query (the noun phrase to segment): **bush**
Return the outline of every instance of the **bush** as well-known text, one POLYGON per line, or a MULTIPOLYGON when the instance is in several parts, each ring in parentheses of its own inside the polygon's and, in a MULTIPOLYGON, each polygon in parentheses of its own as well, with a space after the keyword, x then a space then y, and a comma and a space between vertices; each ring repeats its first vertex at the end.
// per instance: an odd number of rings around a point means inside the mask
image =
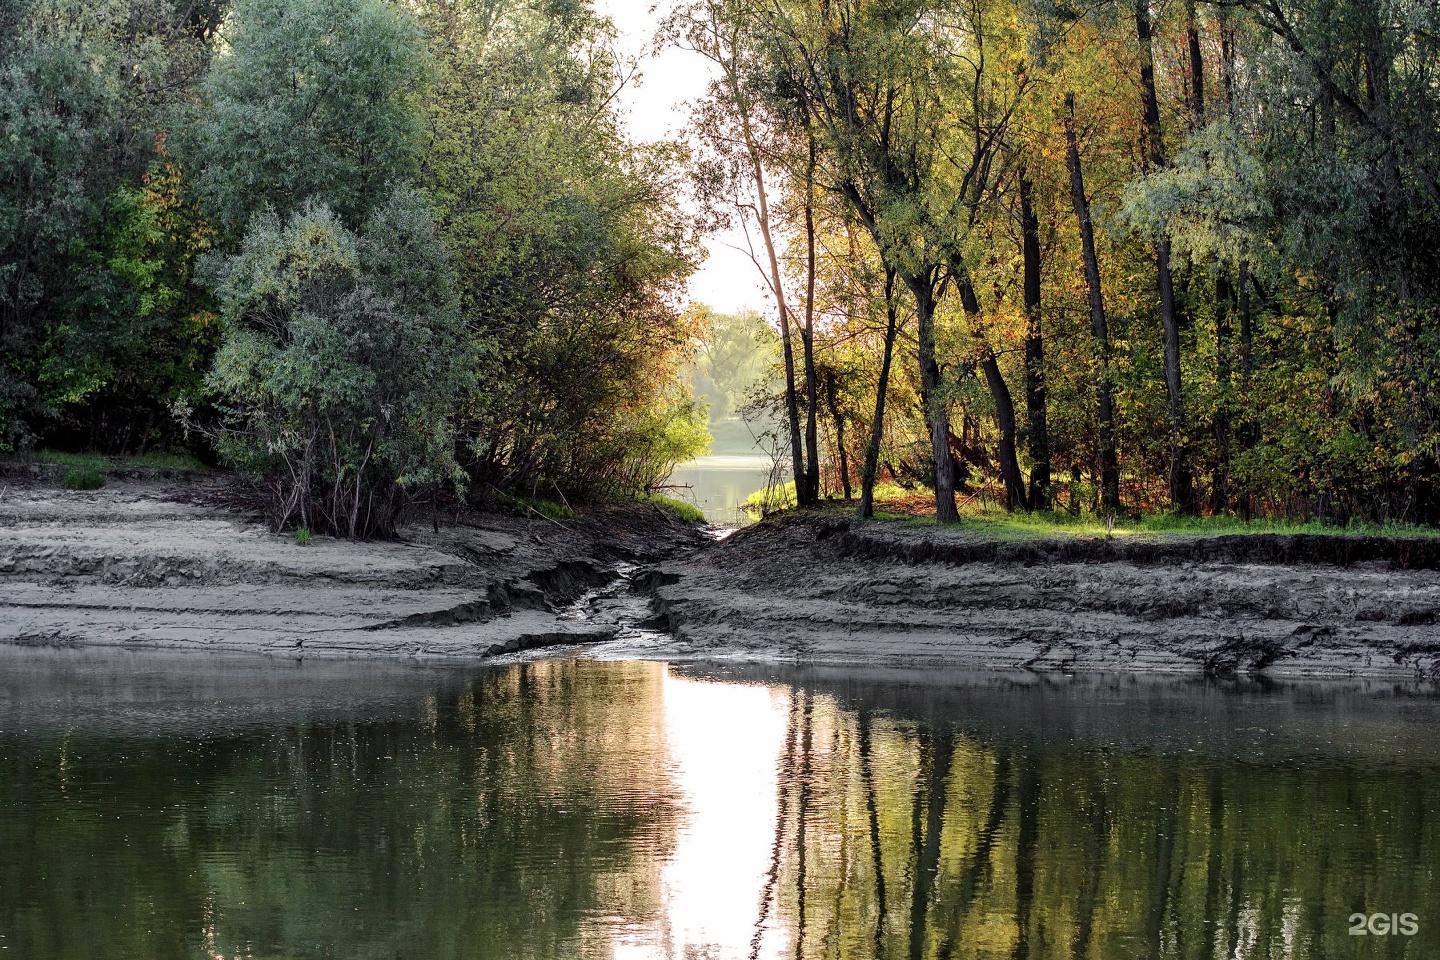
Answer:
POLYGON ((216 440, 225 458, 266 483, 277 530, 292 522, 307 529, 353 537, 390 536, 406 501, 456 477, 450 411, 468 369, 455 307, 453 271, 427 210, 414 191, 401 188, 373 213, 360 234, 349 232, 327 207, 316 203, 284 225, 271 213, 254 220, 241 253, 228 259, 220 270, 223 342, 207 381, 225 418, 216 440))

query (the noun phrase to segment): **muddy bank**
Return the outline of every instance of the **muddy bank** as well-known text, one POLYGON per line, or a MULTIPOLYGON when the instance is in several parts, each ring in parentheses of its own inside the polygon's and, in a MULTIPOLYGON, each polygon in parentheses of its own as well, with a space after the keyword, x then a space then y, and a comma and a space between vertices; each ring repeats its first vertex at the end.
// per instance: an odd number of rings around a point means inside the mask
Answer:
POLYGON ((699 529, 650 506, 597 510, 564 522, 484 514, 453 516, 436 532, 429 523, 402 529, 400 543, 356 543, 316 536, 308 546, 272 532, 252 513, 236 508, 231 481, 222 477, 112 478, 98 491, 64 491, 42 478, 8 477, 0 486, 0 643, 49 647, 100 646, 231 651, 299 657, 478 658, 546 646, 612 640, 618 625, 575 613, 574 603, 631 568, 691 550, 705 538, 699 529))
POLYGON ((713 549, 647 570, 642 584, 653 595, 658 623, 675 633, 667 657, 1070 671, 1178 672, 1216 675, 1349 676, 1440 679, 1440 557, 1431 541, 1379 538, 1259 535, 1216 537, 1181 536, 1007 540, 971 532, 883 522, 861 523, 824 514, 792 514, 740 532, 713 549))

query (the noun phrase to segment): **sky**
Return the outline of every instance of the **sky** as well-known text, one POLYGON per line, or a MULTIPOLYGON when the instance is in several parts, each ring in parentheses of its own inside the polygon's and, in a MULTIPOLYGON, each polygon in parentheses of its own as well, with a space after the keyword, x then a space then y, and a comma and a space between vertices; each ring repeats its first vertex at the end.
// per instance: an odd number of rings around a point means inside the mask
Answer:
MULTIPOLYGON (((672 0, 660 0, 660 10, 653 10, 654 0, 594 0, 595 10, 611 18, 619 32, 621 53, 642 56, 639 81, 629 84, 619 97, 628 132, 634 140, 653 141, 683 133, 689 122, 689 103, 703 96, 709 76, 709 63, 697 54, 673 47, 657 52, 653 49, 654 32, 672 0)), ((732 313, 745 309, 763 310, 766 300, 762 279, 749 257, 730 246, 744 244, 743 234, 728 231, 705 237, 705 246, 710 256, 690 281, 690 299, 704 303, 721 312, 732 313)))

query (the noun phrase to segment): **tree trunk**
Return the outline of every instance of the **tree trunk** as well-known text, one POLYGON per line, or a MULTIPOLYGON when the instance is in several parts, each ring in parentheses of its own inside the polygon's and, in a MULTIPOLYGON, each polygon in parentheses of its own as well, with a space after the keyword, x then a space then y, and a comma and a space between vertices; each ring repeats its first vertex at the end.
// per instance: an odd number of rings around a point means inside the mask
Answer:
POLYGON ((1099 368, 1098 399, 1102 508, 1113 514, 1120 510, 1118 458, 1116 452, 1114 436, 1113 392, 1110 369, 1108 326, 1089 202, 1085 189, 1074 119, 1074 96, 1067 93, 1065 127, 1067 164, 1070 173, 1072 202, 1079 225, 1093 335, 1099 368))
POLYGON ((874 488, 878 473, 880 452, 883 440, 886 401, 895 341, 898 327, 898 311, 895 299, 895 287, 896 274, 893 268, 886 266, 885 295, 887 322, 883 348, 882 364, 876 391, 875 412, 861 477, 861 494, 858 514, 861 519, 873 518, 873 506, 874 488))
POLYGON ((845 442, 845 419, 839 405, 838 390, 838 378, 834 371, 826 370, 822 376, 825 390, 825 395, 835 433, 835 448, 843 497, 848 503, 852 498, 852 489, 849 474, 849 465, 845 442))
POLYGON ((754 135, 734 64, 724 64, 727 85, 739 119, 749 161, 757 198, 756 218, 767 257, 769 270, 768 282, 776 302, 780 325, 785 382, 785 402, 792 458, 792 474, 796 482, 797 498, 804 484, 805 471, 798 412, 794 356, 789 314, 784 293, 783 277, 771 227, 766 183, 760 149, 754 135))
MULTIPOLYGON (((814 219, 814 175, 817 156, 817 147, 813 136, 810 137, 804 216, 807 251, 807 262, 805 314, 802 335, 806 383, 807 415, 805 433, 806 456, 805 497, 797 497, 802 504, 818 502, 820 495, 820 472, 817 423, 818 405, 818 388, 814 350, 814 328, 816 273, 816 231, 814 219)), ((797 495, 801 485, 797 474, 797 495)))
POLYGON ((1052 502, 1050 448, 1046 415, 1047 392, 1045 376, 1045 354, 1041 319, 1042 267, 1038 220, 1033 203, 1033 184, 1022 170, 1019 181, 1024 272, 1024 302, 1027 318, 1025 385, 1028 423, 1025 435, 1031 464, 1029 503, 1031 510, 1049 510, 1052 502))
POLYGON ((980 363, 995 409, 1000 435, 998 454, 1000 472, 1006 491, 1006 506, 1009 510, 1026 509, 1028 504, 1023 477, 1019 468, 1015 443, 1016 431, 1013 398, 1004 379, 993 350, 988 342, 979 332, 980 304, 967 275, 960 268, 955 274, 961 297, 963 307, 980 344, 980 363))
POLYGON ((1196 0, 1187 0, 1185 4, 1189 83, 1189 104, 1195 128, 1198 129, 1204 125, 1205 105, 1205 81, 1196 0))
POLYGON ((935 298, 933 270, 926 276, 907 275, 903 278, 916 300, 919 362, 921 373, 921 386, 925 399, 935 472, 936 517, 939 523, 956 523, 959 519, 955 498, 955 476, 949 441, 950 434, 948 412, 940 390, 941 376, 935 350, 934 320, 935 298))
MULTIPOLYGON (((1164 367, 1170 419, 1168 485, 1172 508, 1181 513, 1194 512, 1194 503, 1180 363, 1180 341, 1171 263, 1171 246, 1169 238, 1162 236, 1156 243, 1155 257, 1164 345, 1164 367)), ((1141 172, 1148 173, 1165 165, 1165 159, 1154 70, 1152 32, 1148 0, 1135 0, 1136 35, 1140 50, 1140 74, 1145 142, 1141 172)))
POLYGON ((1227 511, 1230 505, 1229 474, 1231 455, 1231 309, 1235 295, 1227 269, 1222 267, 1216 277, 1216 294, 1215 311, 1218 402, 1216 408, 1214 427, 1216 447, 1216 458, 1212 484, 1211 509, 1215 514, 1227 511))

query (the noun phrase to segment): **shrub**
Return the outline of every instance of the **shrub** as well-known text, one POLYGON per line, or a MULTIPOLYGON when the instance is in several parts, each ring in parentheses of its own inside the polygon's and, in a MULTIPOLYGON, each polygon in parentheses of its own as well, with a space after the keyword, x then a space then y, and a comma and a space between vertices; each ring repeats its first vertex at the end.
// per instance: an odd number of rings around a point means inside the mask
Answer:
POLYGON ((325 205, 312 205, 285 224, 268 212, 255 218, 240 254, 228 259, 220 270, 223 342, 207 381, 225 418, 216 440, 228 461, 266 482, 277 530, 292 521, 309 529, 353 537, 390 536, 406 500, 457 476, 449 414, 466 372, 462 333, 454 305, 453 271, 428 212, 415 192, 402 188, 373 212, 361 233, 351 233, 325 205))

